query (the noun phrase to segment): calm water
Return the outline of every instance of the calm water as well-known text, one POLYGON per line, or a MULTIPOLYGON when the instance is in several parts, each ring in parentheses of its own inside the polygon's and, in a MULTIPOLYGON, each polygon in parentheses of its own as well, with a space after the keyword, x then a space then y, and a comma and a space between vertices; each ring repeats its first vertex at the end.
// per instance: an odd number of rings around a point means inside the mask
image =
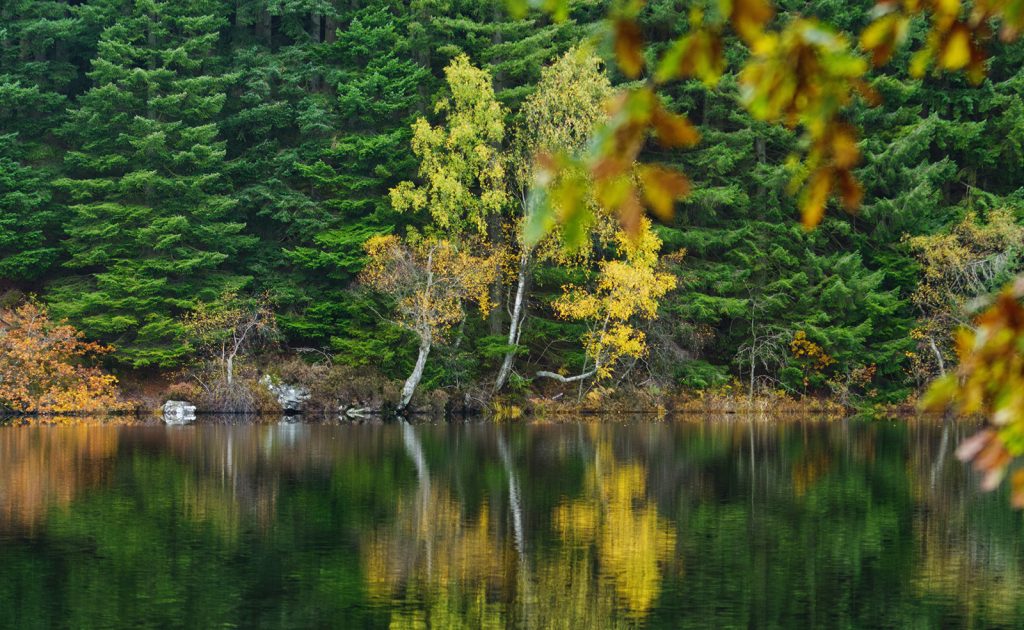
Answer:
POLYGON ((0 427, 0 627, 333 627, 356 628, 538 627, 1024 627, 1024 537, 1021 515, 1008 508, 1005 492, 979 494, 974 476, 953 458, 952 449, 971 428, 928 423, 791 422, 678 420, 665 423, 381 425, 332 426, 278 423, 253 425, 0 427))

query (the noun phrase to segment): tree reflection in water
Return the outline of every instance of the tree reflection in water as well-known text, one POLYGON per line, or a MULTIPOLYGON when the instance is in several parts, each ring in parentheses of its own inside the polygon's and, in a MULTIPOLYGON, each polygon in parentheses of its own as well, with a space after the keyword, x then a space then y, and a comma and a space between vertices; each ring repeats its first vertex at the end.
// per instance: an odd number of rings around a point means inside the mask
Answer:
POLYGON ((703 419, 660 423, 383 425, 205 424, 190 427, 77 425, 0 427, 0 626, 226 625, 288 627, 539 627, 874 626, 1023 625, 1021 519, 1000 495, 979 495, 970 472, 952 458, 951 448, 973 427, 941 423, 771 422, 752 420, 703 419))

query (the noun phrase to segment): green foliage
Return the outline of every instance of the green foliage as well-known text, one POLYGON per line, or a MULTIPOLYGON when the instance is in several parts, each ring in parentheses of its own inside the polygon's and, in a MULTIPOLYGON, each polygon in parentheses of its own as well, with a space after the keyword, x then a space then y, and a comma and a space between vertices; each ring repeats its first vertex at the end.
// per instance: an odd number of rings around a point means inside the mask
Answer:
POLYGON ((726 384, 730 379, 728 371, 725 367, 713 365, 703 360, 685 361, 679 366, 677 377, 680 385, 689 389, 696 390, 712 389, 726 384))
POLYGON ((72 213, 66 225, 68 266, 80 272, 56 286, 50 297, 55 311, 76 323, 90 336, 116 344, 120 359, 137 367, 175 365, 188 353, 177 316, 192 305, 246 284, 246 277, 228 272, 226 262, 244 251, 252 240, 240 235, 243 225, 233 219, 234 201, 226 193, 223 180, 224 142, 218 139, 217 116, 225 101, 223 79, 209 73, 222 19, 215 3, 138 5, 102 33, 89 77, 94 83, 69 113, 64 132, 74 147, 65 154, 66 177, 57 182, 72 213))

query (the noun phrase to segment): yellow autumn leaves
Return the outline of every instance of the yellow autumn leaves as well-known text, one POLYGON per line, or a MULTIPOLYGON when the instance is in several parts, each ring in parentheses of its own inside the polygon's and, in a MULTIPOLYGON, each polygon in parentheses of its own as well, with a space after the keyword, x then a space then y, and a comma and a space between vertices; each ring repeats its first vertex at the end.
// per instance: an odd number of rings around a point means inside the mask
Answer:
POLYGON ((84 334, 66 323, 51 320, 45 307, 31 300, 16 307, 0 309, 0 409, 21 413, 105 413, 125 410, 129 406, 120 400, 117 390, 117 378, 89 365, 89 361, 110 352, 113 348, 84 340, 84 334))
MULTIPOLYGON (((614 95, 596 57, 586 47, 570 51, 545 71, 535 93, 526 98, 520 110, 523 122, 507 134, 504 111, 496 99, 489 75, 460 55, 445 70, 449 94, 436 106, 441 125, 418 119, 413 126, 412 150, 420 161, 417 182, 403 182, 391 190, 391 202, 396 211, 425 213, 430 219, 420 230, 410 229, 405 239, 390 235, 373 238, 364 246, 370 259, 361 280, 395 300, 396 323, 420 336, 422 361, 433 343, 443 340, 452 327, 466 318, 466 304, 477 304, 484 315, 499 305, 505 280, 517 280, 516 305, 507 305, 517 327, 525 316, 517 310, 526 299, 524 285, 534 261, 566 268, 590 278, 583 286, 568 286, 552 306, 556 317, 586 322, 589 329, 582 340, 592 373, 600 379, 610 376, 621 359, 643 357, 647 345, 639 324, 656 316, 658 301, 675 286, 675 276, 657 271, 661 242, 640 210, 641 196, 661 217, 670 217, 675 200, 689 189, 684 176, 663 166, 635 164, 646 133, 637 121, 600 141, 621 147, 617 157, 588 163, 586 140, 605 119, 641 118, 667 147, 694 143, 698 135, 686 119, 666 111, 652 90, 614 95), (536 191, 542 191, 547 216, 536 204, 536 191), (556 229, 563 241, 545 235, 556 229), (564 242, 572 242, 571 252, 560 248, 564 242), (603 111, 604 102, 611 100, 611 112, 603 111), (538 181, 546 185, 529 190, 538 181)), ((518 332, 510 332, 509 347, 517 344, 518 332)), ((418 377, 410 377, 406 388, 415 388, 418 377)))
POLYGON ((619 361, 626 358, 639 358, 645 355, 647 348, 645 336, 637 322, 656 318, 659 300, 677 285, 675 276, 657 271, 661 241, 653 232, 649 221, 645 218, 641 220, 638 237, 634 238, 621 231, 617 234, 618 247, 624 252, 624 258, 602 261, 599 265, 598 280, 593 288, 569 286, 553 305, 557 315, 564 319, 586 322, 589 330, 583 337, 584 348, 594 367, 598 380, 608 378, 619 361))
POLYGON ((370 259, 362 274, 362 280, 377 290, 390 295, 395 299, 396 323, 422 337, 437 340, 443 339, 450 329, 465 316, 465 303, 477 304, 483 314, 491 310, 488 289, 496 274, 498 267, 496 257, 475 255, 448 240, 433 238, 421 238, 403 241, 395 235, 370 238, 365 247, 370 259))
POLYGON ((956 0, 886 0, 877 3, 875 10, 876 19, 861 33, 860 41, 862 48, 871 53, 873 62, 879 64, 887 62, 896 50, 906 39, 911 20, 921 16, 929 22, 929 30, 923 47, 912 55, 910 67, 911 76, 921 77, 933 63, 943 70, 954 71, 965 71, 968 79, 977 84, 985 78, 986 47, 996 34, 994 27, 1000 25, 999 36, 1005 41, 1016 39, 1024 22, 1024 3, 1020 0, 977 0, 969 4, 956 0))

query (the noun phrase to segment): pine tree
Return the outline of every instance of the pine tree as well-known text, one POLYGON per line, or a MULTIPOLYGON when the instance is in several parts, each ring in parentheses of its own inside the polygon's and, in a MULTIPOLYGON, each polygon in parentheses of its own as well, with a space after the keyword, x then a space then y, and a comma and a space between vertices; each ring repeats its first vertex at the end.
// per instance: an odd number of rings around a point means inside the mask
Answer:
POLYGON ((60 255, 59 241, 62 218, 59 207, 53 203, 51 183, 59 156, 53 134, 64 113, 65 98, 76 75, 73 59, 73 41, 78 25, 70 5, 62 2, 20 2, 5 3, 0 9, 3 20, 0 30, 0 176, 0 279, 0 290, 9 282, 28 290, 38 290, 40 282, 53 267, 60 255))
MULTIPOLYGON (((760 374, 783 386, 804 391, 803 383, 788 344, 800 330, 836 360, 830 372, 847 372, 872 363, 878 366, 877 381, 898 397, 906 377, 902 370, 912 319, 893 279, 876 269, 883 263, 874 251, 864 255, 857 249, 871 244, 857 236, 859 220, 833 211, 817 230, 806 234, 798 224, 799 212, 787 185, 791 176, 785 160, 796 148, 796 135, 784 128, 757 122, 735 105, 739 93, 732 65, 713 89, 695 81, 685 82, 664 93, 669 107, 690 117, 699 127, 703 140, 691 150, 651 155, 651 159, 677 164, 692 180, 692 192, 678 207, 672 224, 661 228, 667 252, 686 251, 680 268, 680 290, 663 305, 665 323, 659 331, 660 352, 667 369, 687 383, 691 375, 706 383, 730 374, 758 382, 760 374)), ((686 24, 685 10, 665 1, 651 6, 656 23, 686 24)), ((820 9, 842 13, 824 17, 850 24, 865 17, 862 7, 849 12, 839 5, 820 9)), ((733 64, 748 53, 739 42, 731 38, 726 55, 733 64)), ((825 386, 824 378, 811 385, 825 386)))
MULTIPOLYGON (((22 288, 36 288, 26 283, 38 280, 53 266, 60 252, 57 240, 60 215, 52 200, 50 181, 52 172, 45 161, 49 154, 46 145, 37 141, 43 130, 19 122, 32 119, 37 112, 55 112, 55 106, 64 100, 57 95, 42 93, 37 86, 24 87, 18 82, 4 82, 0 77, 0 112, 8 112, 14 115, 0 116, 0 127, 7 129, 23 128, 21 133, 7 133, 0 135, 0 277, 9 282, 19 283, 22 288)), ((0 290, 5 288, 0 280, 0 290)))
POLYGON ((182 325, 178 315, 200 301, 214 300, 226 290, 242 287, 249 279, 225 271, 230 258, 245 250, 250 240, 239 235, 244 226, 232 219, 233 201, 223 192, 224 143, 218 140, 216 118, 224 103, 223 80, 212 74, 215 47, 223 21, 223 6, 212 2, 183 3, 140 0, 131 5, 130 12, 104 31, 89 76, 94 86, 81 96, 64 129, 74 149, 65 155, 69 177, 59 182, 74 215, 67 226, 69 263, 79 274, 55 287, 50 296, 55 311, 73 321, 91 337, 117 344, 119 359, 134 366, 170 366, 184 359, 189 347, 181 340, 182 325))
POLYGON ((398 331, 378 318, 386 307, 351 286, 367 259, 362 245, 372 236, 390 232, 398 222, 390 207, 387 190, 414 172, 416 162, 409 149, 409 124, 423 102, 423 88, 430 94, 434 82, 412 45, 409 32, 418 10, 377 0, 316 8, 303 3, 274 3, 257 0, 245 4, 234 24, 231 81, 223 128, 228 141, 229 173, 240 215, 247 219, 247 232, 259 240, 255 253, 247 258, 245 270, 276 295, 282 308, 279 318, 282 330, 295 345, 331 347, 342 361, 355 365, 393 354, 398 331))
POLYGON ((455 0, 447 12, 435 16, 432 21, 435 45, 441 55, 451 58, 463 53, 493 76, 497 97, 507 108, 514 108, 529 94, 540 79, 542 69, 586 36, 594 23, 604 17, 603 8, 599 3, 587 2, 575 3, 565 20, 553 21, 542 13, 532 11, 522 18, 511 16, 500 3, 472 0, 455 0))
POLYGON ((387 191, 416 171, 417 161, 409 149, 411 120, 420 112, 420 87, 434 83, 427 69, 420 65, 404 31, 412 17, 403 9, 392 7, 390 3, 375 1, 340 15, 337 38, 323 55, 332 66, 325 79, 331 90, 337 125, 326 138, 322 150, 299 166, 301 173, 318 198, 318 207, 326 214, 322 222, 305 231, 300 242, 284 251, 289 260, 317 279, 308 287, 306 313, 292 321, 293 330, 315 339, 333 338, 333 347, 345 360, 361 362, 390 350, 386 347, 388 335, 371 305, 344 293, 367 261, 362 246, 373 236, 389 233, 404 221, 392 210, 387 191))

